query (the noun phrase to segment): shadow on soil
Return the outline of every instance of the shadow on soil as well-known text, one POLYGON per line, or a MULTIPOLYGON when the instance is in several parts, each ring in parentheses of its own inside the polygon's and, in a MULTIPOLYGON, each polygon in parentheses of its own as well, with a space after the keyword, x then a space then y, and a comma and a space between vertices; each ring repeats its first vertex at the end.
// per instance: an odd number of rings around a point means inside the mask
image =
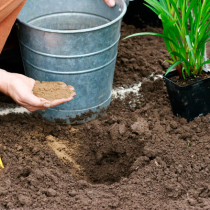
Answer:
MULTIPOLYGON (((142 155, 144 146, 144 140, 140 138, 138 134, 132 131, 130 127, 120 121, 113 124, 113 120, 106 114, 102 117, 103 123, 99 120, 93 121, 79 129, 66 125, 67 133, 66 139, 50 135, 46 137, 47 143, 48 145, 65 164, 72 175, 73 174, 79 179, 83 179, 93 184, 111 184, 120 181, 121 177, 128 177, 133 170, 131 169, 132 165, 137 158, 142 155)), ((62 130, 66 126, 62 125, 62 130)))

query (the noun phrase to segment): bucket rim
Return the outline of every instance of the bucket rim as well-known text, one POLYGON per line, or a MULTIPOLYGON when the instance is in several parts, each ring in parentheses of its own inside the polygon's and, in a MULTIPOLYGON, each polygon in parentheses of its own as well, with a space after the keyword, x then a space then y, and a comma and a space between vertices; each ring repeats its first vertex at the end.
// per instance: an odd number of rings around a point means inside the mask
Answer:
POLYGON ((63 34, 68 34, 79 33, 83 33, 93 31, 99 30, 103 28, 105 28, 111 25, 112 25, 122 19, 125 14, 127 10, 127 5, 125 1, 126 0, 119 0, 122 1, 124 10, 117 18, 107 23, 96 27, 84 29, 72 30, 59 30, 47 29, 40 27, 34 26, 28 23, 21 21, 18 16, 16 21, 24 25, 33 29, 38 30, 44 32, 52 33, 63 34))

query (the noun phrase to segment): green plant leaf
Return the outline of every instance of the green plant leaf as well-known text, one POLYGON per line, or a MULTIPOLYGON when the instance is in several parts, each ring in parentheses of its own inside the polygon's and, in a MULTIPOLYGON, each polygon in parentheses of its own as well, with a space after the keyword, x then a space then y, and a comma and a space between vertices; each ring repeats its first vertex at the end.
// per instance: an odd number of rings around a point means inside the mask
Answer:
POLYGON ((192 45, 190 41, 189 35, 187 35, 186 38, 187 44, 189 48, 189 52, 191 53, 192 57, 193 60, 197 68, 197 66, 196 59, 195 58, 193 50, 192 45))
POLYGON ((170 1, 170 2, 174 9, 177 17, 178 17, 178 21, 181 26, 181 21, 182 23, 181 19, 180 14, 175 3, 174 4, 173 0, 170 1))
POLYGON ((190 65, 189 61, 187 61, 183 55, 177 52, 173 51, 169 53, 172 54, 182 59, 185 64, 187 68, 184 69, 188 72, 188 75, 190 75, 190 65))
POLYGON ((170 64, 174 64, 174 61, 169 60, 165 60, 164 63, 167 62, 172 63, 170 64))
POLYGON ((204 66, 205 65, 210 63, 210 60, 208 60, 200 64, 201 65, 197 68, 200 68, 204 66))
POLYGON ((183 60, 179 60, 176 62, 168 68, 165 74, 166 75, 174 68, 179 64, 183 62, 183 60))
POLYGON ((138 33, 130 35, 122 39, 124 40, 128 38, 134 37, 137 36, 147 35, 158 36, 168 40, 174 44, 175 45, 177 46, 175 47, 179 47, 173 40, 163 35, 163 34, 151 32, 140 32, 142 33, 138 33))

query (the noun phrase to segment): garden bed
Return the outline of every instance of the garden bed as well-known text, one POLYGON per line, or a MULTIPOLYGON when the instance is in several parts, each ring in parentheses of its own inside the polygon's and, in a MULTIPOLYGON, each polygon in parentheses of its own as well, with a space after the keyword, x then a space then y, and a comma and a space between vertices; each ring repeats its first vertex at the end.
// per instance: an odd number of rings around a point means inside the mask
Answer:
MULTIPOLYGON (((174 116, 171 109, 167 92, 162 79, 156 77, 163 74, 169 65, 162 62, 169 58, 162 38, 145 36, 120 41, 114 84, 114 90, 125 89, 137 85, 141 82, 141 87, 137 94, 131 92, 124 97, 119 98, 113 94, 113 99, 107 113, 97 119, 82 125, 74 126, 49 122, 43 119, 37 114, 10 114, 0 117, 0 154, 5 167, 0 173, 1 180, 0 185, 0 209, 98 209, 156 209, 160 210, 169 209, 210 209, 210 179, 209 175, 210 167, 209 143, 210 127, 210 115, 197 118, 189 123, 184 119, 174 116)), ((122 24, 122 38, 133 33, 144 31, 162 32, 161 28, 140 24, 143 28, 136 28, 132 25, 122 24)), ((13 108, 17 106, 8 97, 1 95, 0 108, 13 108)))

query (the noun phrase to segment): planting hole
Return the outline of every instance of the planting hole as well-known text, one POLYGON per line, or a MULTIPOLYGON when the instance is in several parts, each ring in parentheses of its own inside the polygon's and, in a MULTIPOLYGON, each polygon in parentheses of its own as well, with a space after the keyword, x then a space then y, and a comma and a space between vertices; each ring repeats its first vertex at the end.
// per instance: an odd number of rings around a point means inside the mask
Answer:
MULTIPOLYGON (((68 169, 70 173, 74 175, 79 179, 83 179, 93 184, 98 184, 102 183, 107 184, 111 184, 115 182, 119 182, 122 177, 128 177, 133 170, 131 168, 133 164, 140 155, 141 157, 144 146, 143 142, 138 139, 135 135, 130 140, 129 136, 123 139, 119 139, 112 134, 112 139, 106 130, 101 132, 103 133, 100 138, 96 140, 95 133, 98 132, 96 129, 91 130, 89 137, 84 138, 85 132, 77 133, 78 131, 72 128, 71 133, 71 137, 68 137, 68 140, 62 140, 59 138, 52 136, 47 136, 46 139, 49 146, 55 153, 64 163, 68 169)), ((112 127, 112 132, 118 129, 118 124, 112 127)))

